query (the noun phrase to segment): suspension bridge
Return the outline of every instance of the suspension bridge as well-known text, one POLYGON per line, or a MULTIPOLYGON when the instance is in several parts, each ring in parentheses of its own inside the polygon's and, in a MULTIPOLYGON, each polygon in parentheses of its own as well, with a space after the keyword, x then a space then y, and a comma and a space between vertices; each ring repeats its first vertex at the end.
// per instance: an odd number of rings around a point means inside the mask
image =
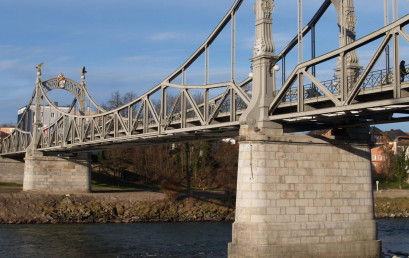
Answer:
POLYGON ((233 240, 229 247, 230 257, 269 257, 273 253, 278 257, 314 256, 319 257, 379 257, 381 243, 376 240, 376 226, 373 216, 373 205, 367 129, 368 125, 408 121, 409 97, 408 68, 401 65, 400 44, 409 42, 405 28, 409 22, 409 14, 357 40, 354 0, 325 0, 307 24, 299 27, 299 31, 280 53, 276 53, 273 37, 273 0, 256 0, 254 10, 256 15, 255 38, 251 70, 248 78, 238 82, 235 77, 236 55, 236 15, 244 0, 237 0, 205 41, 180 67, 154 87, 131 102, 112 110, 105 110, 92 97, 87 85, 85 66, 81 71, 81 79, 79 83, 64 76, 43 80, 42 75, 43 64, 38 65, 34 91, 13 133, 2 141, 0 154, 4 159, 25 156, 24 190, 71 191, 89 191, 89 177, 88 160, 84 153, 110 148, 209 139, 238 136, 240 143, 236 221, 233 227, 233 240), (210 83, 209 55, 215 41, 224 30, 230 30, 231 39, 230 80, 218 83, 210 83), (335 7, 338 15, 339 47, 320 56, 315 56, 316 26, 328 9, 335 7), (73 94, 74 100, 68 111, 63 111, 49 98, 48 91, 65 90, 73 94), (192 85, 187 83, 186 74, 191 66, 203 60, 204 84, 192 85), (292 133, 319 129, 336 129, 340 134, 333 137, 313 137, 292 133), (54 123, 44 125, 40 107, 45 105, 50 106, 57 111, 54 123), (360 49, 375 44, 368 62, 364 65, 360 63, 360 49), (311 40, 310 46, 311 58, 302 62, 303 42, 308 36, 311 40), (334 65, 335 76, 326 79, 316 71, 334 65), (290 54, 295 51, 299 50, 299 63, 289 62, 290 54), (35 107, 34 121, 29 118, 28 111, 31 106, 35 107), (388 61, 380 68, 380 58, 386 54, 388 61), (32 122, 31 131, 23 129, 32 122))

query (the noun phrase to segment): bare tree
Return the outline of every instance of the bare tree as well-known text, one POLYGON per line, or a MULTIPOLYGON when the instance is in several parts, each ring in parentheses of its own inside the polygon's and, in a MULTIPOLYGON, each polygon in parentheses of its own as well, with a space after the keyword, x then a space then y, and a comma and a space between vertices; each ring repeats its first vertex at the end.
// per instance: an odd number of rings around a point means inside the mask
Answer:
POLYGON ((136 99, 137 95, 133 92, 128 92, 126 93, 122 96, 119 91, 114 91, 116 92, 111 93, 111 95, 107 102, 102 105, 104 109, 110 110, 115 109, 135 99, 136 99))
POLYGON ((0 124, 0 128, 5 127, 15 127, 16 125, 16 123, 10 122, 6 123, 4 123, 0 124))

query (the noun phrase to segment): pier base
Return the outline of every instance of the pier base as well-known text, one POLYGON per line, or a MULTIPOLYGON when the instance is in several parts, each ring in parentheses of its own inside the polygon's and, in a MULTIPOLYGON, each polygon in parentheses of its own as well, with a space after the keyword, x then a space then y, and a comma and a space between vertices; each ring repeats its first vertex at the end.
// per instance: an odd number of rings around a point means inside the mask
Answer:
POLYGON ((240 150, 239 155, 236 210, 232 241, 228 246, 229 257, 375 257, 380 257, 381 243, 377 240, 377 232, 373 209, 373 197, 371 179, 370 152, 367 144, 346 142, 332 137, 318 139, 307 135, 245 135, 240 137, 240 150))
POLYGON ((21 157, 21 159, 13 159, 0 157, 0 182, 9 183, 14 183, 21 184, 23 183, 24 171, 24 161, 21 157))
POLYGON ((33 191, 31 190, 50 192, 74 193, 83 192, 90 192, 91 188, 89 157, 87 153, 82 153, 71 156, 44 156, 43 153, 35 151, 31 154, 27 153, 25 160, 25 164, 23 190, 26 191, 33 191))

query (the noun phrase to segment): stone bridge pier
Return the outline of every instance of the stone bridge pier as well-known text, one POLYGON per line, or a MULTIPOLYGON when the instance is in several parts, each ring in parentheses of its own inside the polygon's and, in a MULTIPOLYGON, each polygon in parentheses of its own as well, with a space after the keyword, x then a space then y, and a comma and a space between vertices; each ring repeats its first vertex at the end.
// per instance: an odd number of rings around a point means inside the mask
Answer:
POLYGON ((68 155, 51 156, 47 156, 43 153, 39 151, 35 151, 26 153, 25 161, 23 187, 23 191, 31 191, 56 192, 67 193, 90 192, 91 188, 90 161, 87 153, 80 153, 68 155))
POLYGON ((229 246, 229 257, 380 257, 381 245, 377 238, 377 232, 373 209, 373 197, 371 179, 370 154, 367 142, 356 139, 337 137, 313 137, 305 135, 271 133, 267 128, 258 134, 242 132, 240 138, 236 210, 236 217, 233 227, 233 238, 229 246))

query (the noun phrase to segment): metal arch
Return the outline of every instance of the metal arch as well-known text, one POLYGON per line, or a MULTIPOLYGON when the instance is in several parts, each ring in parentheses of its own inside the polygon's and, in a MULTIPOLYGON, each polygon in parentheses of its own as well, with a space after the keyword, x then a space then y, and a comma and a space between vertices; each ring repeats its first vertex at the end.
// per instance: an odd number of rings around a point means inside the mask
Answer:
POLYGON ((67 78, 65 78, 66 82, 67 82, 63 88, 61 88, 58 84, 58 78, 52 78, 42 82, 42 85, 46 92, 48 92, 57 89, 62 89, 68 91, 74 95, 74 96, 79 97, 80 93, 82 87, 79 84, 72 80, 67 78))
POLYGON ((58 82, 58 78, 52 78, 42 82, 42 88, 44 88, 44 92, 46 93, 50 91, 58 89, 62 89, 68 91, 75 96, 76 99, 79 100, 81 96, 81 90, 83 90, 86 96, 95 107, 101 112, 105 112, 105 109, 104 109, 98 105, 92 97, 87 88, 81 85, 75 81, 71 79, 67 78, 63 78, 65 79, 67 83, 66 83, 64 88, 59 87, 58 82))

